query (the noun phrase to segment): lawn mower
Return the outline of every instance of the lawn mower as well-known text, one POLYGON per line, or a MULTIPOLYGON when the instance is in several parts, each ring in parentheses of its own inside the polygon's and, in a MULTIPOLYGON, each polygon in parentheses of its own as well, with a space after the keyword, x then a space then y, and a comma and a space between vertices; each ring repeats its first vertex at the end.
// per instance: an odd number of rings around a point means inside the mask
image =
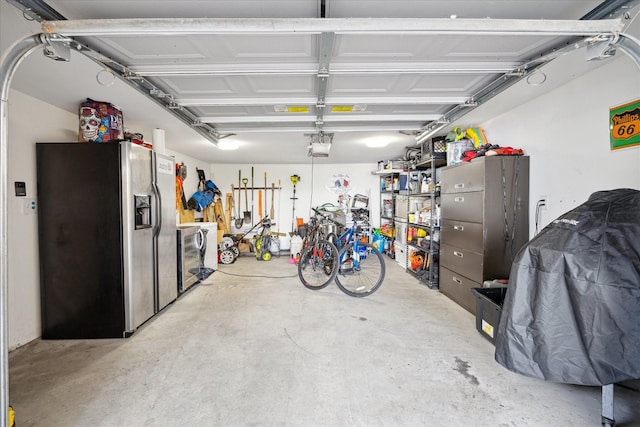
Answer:
POLYGON ((240 254, 238 246, 241 240, 261 225, 262 228, 258 235, 255 245, 255 254, 257 259, 267 261, 271 259, 270 247, 273 240, 270 233, 271 221, 267 215, 264 218, 239 237, 234 235, 225 235, 219 245, 219 259, 222 264, 231 264, 237 259, 240 254))

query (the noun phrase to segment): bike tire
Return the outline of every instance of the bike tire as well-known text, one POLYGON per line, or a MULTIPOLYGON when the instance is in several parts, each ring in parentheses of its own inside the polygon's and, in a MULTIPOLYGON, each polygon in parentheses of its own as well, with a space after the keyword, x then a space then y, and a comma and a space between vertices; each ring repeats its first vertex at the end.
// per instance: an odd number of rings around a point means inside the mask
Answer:
POLYGON ((317 290, 325 288, 335 279, 338 268, 338 250, 333 244, 326 240, 319 240, 313 245, 306 247, 302 252, 298 264, 298 275, 303 285, 308 289, 317 290))
POLYGON ((340 262, 335 280, 338 287, 346 294, 353 297, 365 297, 370 295, 377 291, 381 286, 384 280, 386 269, 385 263, 382 255, 377 248, 368 243, 358 243, 358 246, 366 248, 366 257, 359 256, 359 268, 353 268, 355 255, 353 249, 353 243, 351 243, 341 249, 338 257, 340 262))

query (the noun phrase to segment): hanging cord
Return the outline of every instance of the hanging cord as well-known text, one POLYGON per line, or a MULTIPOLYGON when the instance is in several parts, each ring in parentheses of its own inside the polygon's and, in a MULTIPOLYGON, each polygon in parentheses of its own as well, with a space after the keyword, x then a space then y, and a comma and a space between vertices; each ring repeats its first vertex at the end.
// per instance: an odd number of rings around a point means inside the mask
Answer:
POLYGON ((314 158, 312 155, 311 160, 311 187, 309 203, 309 208, 308 212, 312 212, 313 203, 314 189, 314 158))
POLYGON ((513 205, 512 212, 513 220, 510 234, 509 230, 508 207, 507 194, 506 171, 504 157, 501 158, 502 179, 503 201, 504 225, 504 240, 510 244, 510 251, 513 255, 514 249, 514 243, 516 230, 518 193, 518 185, 520 165, 520 157, 516 157, 516 164, 514 177, 512 183, 512 191, 513 205))
POLYGON ((502 187, 503 205, 504 227, 504 238, 505 242, 509 242, 509 233, 508 214, 507 197, 506 190, 507 192, 506 185, 506 174, 504 161, 504 157, 501 157, 501 165, 502 187))
POLYGON ((539 229, 540 222, 541 210, 545 205, 546 207, 546 203, 543 199, 539 200, 538 201, 536 205, 535 218, 535 232, 536 236, 538 234, 540 230, 539 229))
POLYGON ((514 255, 514 246, 517 220, 517 215, 518 211, 517 207, 518 201, 518 187, 520 166, 520 162, 521 158, 516 156, 516 164, 514 180, 513 199, 513 221, 512 225, 511 246, 511 254, 514 255))
MULTIPOLYGON (((255 278, 264 278, 281 279, 298 277, 298 275, 297 274, 291 275, 277 276, 259 275, 253 275, 237 274, 228 272, 221 270, 217 270, 217 272, 225 275, 238 277, 255 278)), ((211 283, 214 284, 218 284, 216 283, 211 283)))

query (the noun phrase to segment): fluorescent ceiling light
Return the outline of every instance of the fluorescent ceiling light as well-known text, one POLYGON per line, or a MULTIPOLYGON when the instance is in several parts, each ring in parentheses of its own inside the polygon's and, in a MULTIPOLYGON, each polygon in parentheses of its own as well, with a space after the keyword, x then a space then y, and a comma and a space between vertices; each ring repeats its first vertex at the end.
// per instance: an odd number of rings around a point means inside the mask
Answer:
POLYGON ((240 145, 238 141, 236 140, 223 139, 223 140, 218 141, 218 148, 222 150, 234 150, 238 149, 240 145))
POLYGON ((374 137, 367 139, 366 144, 367 147, 372 148, 380 148, 385 147, 391 142, 388 138, 384 137, 374 137))

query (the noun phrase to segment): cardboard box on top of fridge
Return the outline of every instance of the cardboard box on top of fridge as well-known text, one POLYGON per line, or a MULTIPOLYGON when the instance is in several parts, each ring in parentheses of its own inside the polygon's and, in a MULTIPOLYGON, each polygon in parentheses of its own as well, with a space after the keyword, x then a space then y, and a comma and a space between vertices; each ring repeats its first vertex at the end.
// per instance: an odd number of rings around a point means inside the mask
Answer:
POLYGON ((81 103, 79 111, 79 142, 95 142, 100 143, 124 139, 124 128, 122 111, 111 103, 98 101, 87 98, 87 101, 81 103))

